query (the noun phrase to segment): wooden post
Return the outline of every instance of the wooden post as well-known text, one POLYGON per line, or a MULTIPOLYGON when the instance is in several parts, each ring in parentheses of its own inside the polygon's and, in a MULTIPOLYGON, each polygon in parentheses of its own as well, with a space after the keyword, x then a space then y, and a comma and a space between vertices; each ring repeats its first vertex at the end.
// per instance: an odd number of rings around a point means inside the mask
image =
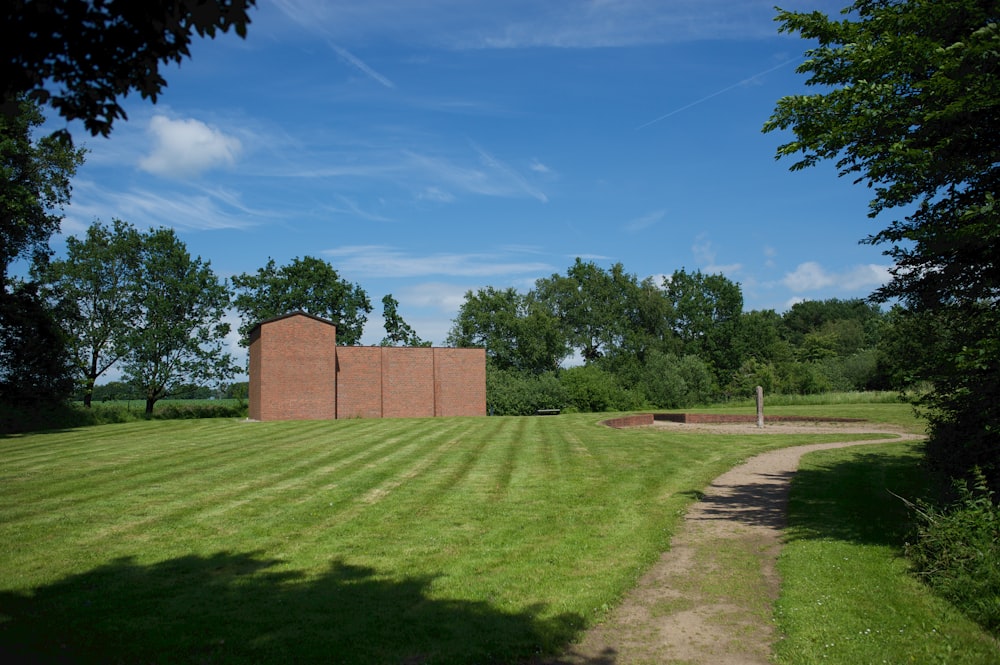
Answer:
POLYGON ((757 428, 763 428, 764 424, 763 411, 763 390, 761 386, 757 386, 756 389, 757 428))

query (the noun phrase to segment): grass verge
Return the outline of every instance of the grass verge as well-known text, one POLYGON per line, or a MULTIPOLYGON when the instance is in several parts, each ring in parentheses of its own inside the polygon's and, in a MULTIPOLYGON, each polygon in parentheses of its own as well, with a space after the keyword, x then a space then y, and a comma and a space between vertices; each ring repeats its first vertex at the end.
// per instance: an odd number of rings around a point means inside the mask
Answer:
POLYGON ((934 595, 916 579, 901 552, 912 518, 905 505, 886 490, 913 500, 927 495, 932 489, 921 463, 917 444, 889 444, 871 448, 833 450, 806 455, 793 481, 789 506, 788 540, 778 565, 784 581, 776 610, 778 629, 785 637, 777 644, 776 662, 800 664, 913 663, 988 664, 1000 662, 1000 645, 948 603, 934 595))

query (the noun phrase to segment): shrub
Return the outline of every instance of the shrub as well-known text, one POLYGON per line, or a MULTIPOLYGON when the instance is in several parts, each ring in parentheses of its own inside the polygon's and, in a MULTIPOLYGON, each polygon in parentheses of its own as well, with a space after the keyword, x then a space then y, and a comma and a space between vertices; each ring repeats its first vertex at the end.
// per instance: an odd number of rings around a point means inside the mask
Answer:
POLYGON ((566 397, 558 378, 554 373, 535 374, 510 370, 500 370, 487 366, 487 400, 488 412, 492 415, 532 415, 539 409, 565 408, 567 402, 566 397))
POLYGON ((914 542, 906 544, 906 555, 912 560, 920 576, 936 591, 985 628, 996 635, 1000 635, 1000 508, 993 502, 993 495, 982 473, 976 470, 971 488, 967 480, 955 480, 957 499, 943 508, 921 504, 918 508, 919 523, 914 542))
POLYGON ((159 410, 154 410, 152 418, 157 419, 189 419, 212 418, 232 418, 245 417, 247 410, 245 405, 221 403, 215 404, 203 404, 205 403, 187 405, 185 404, 169 403, 159 410))
POLYGON ((561 373, 560 382, 565 392, 567 404, 571 409, 582 412, 626 411, 644 408, 647 404, 645 397, 640 390, 622 388, 614 375, 594 365, 585 365, 566 369, 561 373))

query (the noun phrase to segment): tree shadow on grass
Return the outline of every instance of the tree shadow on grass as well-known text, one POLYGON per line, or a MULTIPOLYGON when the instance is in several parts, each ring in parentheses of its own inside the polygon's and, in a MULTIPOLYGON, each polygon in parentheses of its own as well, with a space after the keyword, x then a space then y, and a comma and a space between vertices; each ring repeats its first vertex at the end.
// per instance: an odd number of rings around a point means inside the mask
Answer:
POLYGON ((929 484, 929 475, 918 456, 867 452, 853 452, 849 459, 839 459, 799 470, 793 478, 789 500, 789 521, 786 534, 789 540, 832 539, 870 545, 901 546, 909 534, 913 516, 912 508, 906 504, 928 496, 934 490, 929 484))
POLYGON ((145 566, 125 557, 34 590, 29 594, 0 593, 0 658, 5 663, 334 663, 354 664, 507 663, 526 659, 569 642, 583 625, 582 617, 572 614, 540 619, 541 606, 521 613, 506 613, 483 602, 431 598, 428 592, 434 577, 392 578, 370 568, 334 561, 326 572, 316 577, 282 569, 282 560, 260 558, 259 553, 219 553, 206 557, 189 555, 145 566))

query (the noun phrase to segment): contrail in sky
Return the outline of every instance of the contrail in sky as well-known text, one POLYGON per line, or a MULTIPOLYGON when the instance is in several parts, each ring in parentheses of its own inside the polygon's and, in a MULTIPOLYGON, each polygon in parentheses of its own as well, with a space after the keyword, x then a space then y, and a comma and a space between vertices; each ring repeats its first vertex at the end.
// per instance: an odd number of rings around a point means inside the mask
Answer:
POLYGON ((636 131, 640 130, 691 108, 702 103, 736 88, 746 84, 758 78, 788 65, 798 60, 798 58, 794 58, 783 62, 770 68, 749 77, 688 104, 656 118, 637 127, 636 131))
POLYGON ((395 88, 395 84, 387 78, 373 69, 359 58, 343 48, 328 40, 329 46, 344 60, 355 67, 359 70, 384 86, 388 88, 395 88))

